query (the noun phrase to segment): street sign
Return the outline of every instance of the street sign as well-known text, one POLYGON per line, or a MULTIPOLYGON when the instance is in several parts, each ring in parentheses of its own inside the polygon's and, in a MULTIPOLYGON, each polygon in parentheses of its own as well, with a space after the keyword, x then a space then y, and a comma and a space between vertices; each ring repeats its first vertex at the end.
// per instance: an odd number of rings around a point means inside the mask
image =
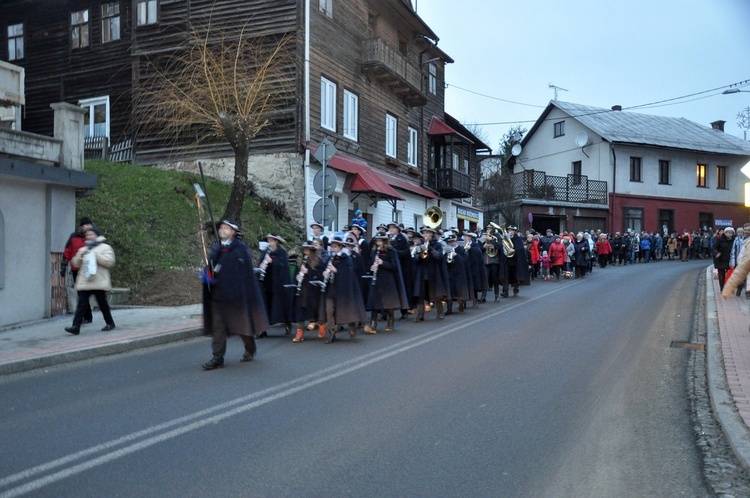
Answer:
POLYGON ((328 163, 333 157, 338 152, 334 145, 325 137, 316 150, 313 156, 322 164, 327 165, 328 163))
POLYGON ((315 193, 320 196, 323 197, 333 192, 336 186, 337 182, 335 173, 329 169, 321 170, 317 172, 313 180, 313 184, 315 193))
POLYGON ((320 198, 313 207, 313 217, 315 222, 319 223, 325 227, 329 226, 334 217, 336 207, 333 201, 329 198, 320 198))

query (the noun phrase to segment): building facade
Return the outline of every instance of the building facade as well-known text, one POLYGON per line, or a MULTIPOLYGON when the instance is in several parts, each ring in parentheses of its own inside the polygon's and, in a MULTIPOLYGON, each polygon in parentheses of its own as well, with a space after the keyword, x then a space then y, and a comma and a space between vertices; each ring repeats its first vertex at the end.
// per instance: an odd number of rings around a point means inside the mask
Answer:
POLYGON ((571 230, 596 229, 611 232, 629 229, 670 232, 741 225, 748 220, 748 209, 744 205, 744 183, 749 180, 739 171, 750 161, 750 144, 736 137, 724 133, 719 122, 713 127, 699 125, 686 119, 655 116, 613 109, 605 109, 556 101, 552 101, 522 141, 522 152, 515 159, 514 169, 524 223, 537 229, 571 230))
POLYGON ((252 146, 248 176, 260 195, 284 201, 299 225, 310 226, 319 197, 314 191, 314 177, 322 167, 313 154, 324 139, 339 151, 330 168, 337 179, 330 197, 336 213, 330 220, 330 231, 341 230, 358 208, 374 224, 394 220, 417 227, 427 206, 438 205, 445 213, 445 224, 473 228, 482 223, 480 210, 474 206, 479 172, 477 154, 490 149, 444 111, 444 74, 452 59, 438 47, 438 36, 420 19, 409 0, 124 0, 14 1, 0 0, 4 13, 2 31, 3 58, 26 68, 27 101, 24 128, 40 133, 50 133, 52 118, 46 104, 60 100, 80 105, 86 110, 85 135, 109 137, 110 144, 132 143, 134 163, 192 170, 201 159, 208 174, 230 182, 233 176, 233 152, 227 143, 192 144, 176 141, 168 142, 142 132, 134 120, 135 93, 148 77, 149 63, 179 48, 190 28, 210 20, 215 27, 243 29, 252 36, 273 38, 292 36, 296 67, 286 75, 295 90, 280 107, 270 127, 258 136, 252 146))

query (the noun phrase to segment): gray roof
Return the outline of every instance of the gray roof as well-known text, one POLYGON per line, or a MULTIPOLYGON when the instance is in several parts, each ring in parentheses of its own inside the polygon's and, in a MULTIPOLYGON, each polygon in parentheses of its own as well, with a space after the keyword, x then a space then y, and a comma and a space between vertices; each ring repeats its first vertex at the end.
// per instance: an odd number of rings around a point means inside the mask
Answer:
MULTIPOLYGON (((646 145, 704 152, 746 156, 750 155, 750 143, 732 135, 699 124, 686 119, 649 115, 626 111, 619 111, 558 101, 551 101, 549 106, 554 106, 565 112, 609 142, 646 145)), ((548 106, 543 118, 552 108, 548 106)))

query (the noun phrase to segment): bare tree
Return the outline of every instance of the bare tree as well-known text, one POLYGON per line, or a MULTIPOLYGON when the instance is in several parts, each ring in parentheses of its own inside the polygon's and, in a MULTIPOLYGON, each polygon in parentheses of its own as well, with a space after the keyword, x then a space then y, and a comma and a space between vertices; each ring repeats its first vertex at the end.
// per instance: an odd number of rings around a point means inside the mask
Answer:
POLYGON ((239 220, 248 190, 248 164, 251 145, 260 132, 272 124, 275 116, 294 101, 296 65, 294 53, 294 37, 290 35, 258 35, 251 37, 247 31, 248 22, 242 27, 213 28, 209 22, 206 26, 193 25, 186 34, 185 41, 175 52, 148 62, 148 76, 136 93, 135 106, 139 132, 184 144, 189 139, 195 147, 199 144, 228 142, 234 153, 235 161, 232 191, 222 219, 239 220))
POLYGON ((519 224, 519 203, 516 198, 515 178, 512 169, 509 165, 516 159, 512 156, 511 149, 516 143, 520 142, 526 130, 519 125, 512 128, 504 134, 500 143, 498 156, 483 161, 483 180, 481 192, 482 204, 490 221, 504 221, 510 224, 519 224))

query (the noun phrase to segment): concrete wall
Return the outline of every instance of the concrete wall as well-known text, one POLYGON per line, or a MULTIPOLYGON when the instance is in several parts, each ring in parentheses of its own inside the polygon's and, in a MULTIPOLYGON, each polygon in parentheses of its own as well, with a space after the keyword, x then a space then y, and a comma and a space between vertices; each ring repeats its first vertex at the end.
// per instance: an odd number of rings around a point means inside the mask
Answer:
POLYGON ((4 258, 5 272, 5 286, 0 291, 0 326, 41 318, 49 316, 50 272, 49 264, 50 256, 45 242, 48 238, 45 221, 47 217, 48 203, 47 188, 45 184, 18 181, 7 177, 0 184, 0 209, 5 220, 5 251, 0 257, 4 258))
MULTIPOLYGON (((277 153, 279 154, 250 155, 248 178, 255 185, 255 193, 260 196, 279 200, 285 203, 289 214, 294 222, 301 223, 305 217, 304 194, 303 157, 293 153, 277 153)), ((206 176, 231 184, 234 178, 234 157, 201 160, 203 171, 206 176)), ((164 170, 186 171, 199 174, 198 161, 182 161, 177 162, 157 164, 152 166, 164 170)), ((216 211, 223 211, 223 207, 213 206, 216 211)), ((217 217, 222 214, 214 212, 217 217)))

